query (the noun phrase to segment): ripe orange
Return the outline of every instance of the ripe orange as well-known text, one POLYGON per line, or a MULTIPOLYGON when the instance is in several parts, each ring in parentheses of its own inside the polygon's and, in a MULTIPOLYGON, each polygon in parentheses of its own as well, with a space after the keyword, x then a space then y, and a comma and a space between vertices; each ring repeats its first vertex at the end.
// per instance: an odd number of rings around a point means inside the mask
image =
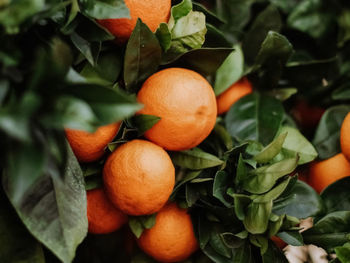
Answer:
POLYGON ((241 98, 253 92, 252 86, 248 79, 246 78, 242 78, 241 80, 233 84, 224 92, 217 97, 217 108, 218 114, 221 114, 227 112, 233 104, 239 100, 241 98))
POLYGON ((194 234, 192 221, 190 216, 185 209, 181 209, 174 203, 170 203, 165 206, 157 213, 155 225, 150 229, 144 231, 138 241, 140 248, 146 253, 158 261, 163 262, 177 262, 182 261, 189 257, 198 247, 198 243, 194 234))
POLYGON ((350 163, 345 157, 342 153, 340 153, 326 160, 321 161, 312 163, 310 167, 310 173, 308 179, 308 183, 319 193, 325 188, 329 185, 338 180, 347 176, 350 176, 350 163))
POLYGON ((118 148, 110 155, 105 164, 103 172, 105 187, 110 200, 121 210, 125 213, 131 215, 145 215, 154 213, 160 210, 167 201, 173 189, 175 182, 175 169, 167 152, 160 147, 148 141, 142 140, 134 140, 124 144, 118 148))
POLYGON ((113 205, 107 197, 103 189, 96 189, 87 191, 87 208, 88 226, 88 230, 90 233, 101 234, 109 233, 114 231, 120 228, 123 224, 127 222, 127 216, 116 208, 113 205))
POLYGON ((343 122, 341 127, 340 136, 340 141, 342 152, 349 161, 350 161, 350 113, 348 113, 343 122))
POLYGON ((180 68, 168 68, 154 74, 145 81, 137 96, 139 102, 144 103, 144 108, 138 113, 154 115, 161 117, 161 120, 145 133, 145 137, 155 143, 168 150, 184 150, 192 148, 196 146, 204 140, 210 133, 214 127, 216 121, 217 109, 215 95, 211 86, 206 79, 199 74, 191 70, 180 68))
POLYGON ((171 0, 125 0, 125 4, 129 9, 131 18, 107 19, 98 20, 96 21, 108 30, 108 31, 116 37, 117 42, 121 43, 125 43, 129 38, 136 24, 138 18, 139 18, 154 32, 158 28, 159 24, 163 22, 167 23, 169 19, 170 15, 171 5, 171 0))
POLYGON ((73 151, 77 158, 81 162, 92 162, 98 160, 104 153, 104 149, 110 141, 111 142, 116 135, 120 127, 120 123, 116 123, 112 124, 99 127, 94 133, 90 133, 85 131, 68 129, 65 129, 66 136, 69 143, 73 151))

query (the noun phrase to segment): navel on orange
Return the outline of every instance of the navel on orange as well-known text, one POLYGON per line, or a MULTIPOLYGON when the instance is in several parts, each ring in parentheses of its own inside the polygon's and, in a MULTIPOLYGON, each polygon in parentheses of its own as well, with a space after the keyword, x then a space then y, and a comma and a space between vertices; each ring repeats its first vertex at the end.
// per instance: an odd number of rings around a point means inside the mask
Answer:
POLYGON ((217 109, 215 95, 211 86, 206 79, 199 74, 191 70, 180 68, 168 68, 154 74, 145 81, 137 96, 139 102, 144 104, 144 108, 138 113, 154 115, 160 117, 160 121, 145 133, 145 137, 151 141, 168 150, 184 150, 192 148, 196 146, 204 140, 210 133, 214 127, 216 121, 217 109))
POLYGON ((75 155, 80 162, 92 162, 98 160, 104 153, 104 149, 113 139, 116 135, 120 127, 120 123, 116 123, 112 124, 99 127, 94 133, 90 133, 85 131, 68 129, 65 129, 66 136, 69 143, 75 155))
POLYGON ((124 144, 118 148, 110 155, 105 164, 103 171, 103 177, 106 190, 111 201, 123 212, 130 215, 143 215, 152 214, 160 210, 167 201, 173 189, 175 182, 175 169, 167 152, 157 145, 151 142, 143 140, 133 140, 124 144))
POLYGON ((187 212, 187 210, 179 208, 175 203, 170 203, 165 206, 157 213, 155 225, 150 229, 144 231, 138 241, 140 248, 146 253, 158 261, 163 262, 177 262, 182 261, 189 257, 198 247, 198 243, 194 234, 192 221, 190 216, 187 212))
POLYGON ((107 29, 108 31, 116 37, 117 42, 122 43, 126 42, 130 36, 136 24, 138 18, 139 18, 154 32, 162 22, 167 23, 170 17, 171 4, 171 0, 125 0, 125 4, 129 9, 131 18, 105 19, 98 20, 97 22, 107 29))
POLYGON ((107 197, 103 189, 95 189, 87 191, 87 206, 88 228, 88 232, 96 234, 104 234, 112 232, 118 230, 123 224, 127 222, 127 216, 116 208, 113 205, 107 197))
POLYGON ((227 112, 233 104, 239 100, 241 98, 253 92, 252 86, 248 79, 246 78, 242 78, 241 80, 233 84, 225 91, 217 97, 217 104, 218 114, 221 114, 227 112))

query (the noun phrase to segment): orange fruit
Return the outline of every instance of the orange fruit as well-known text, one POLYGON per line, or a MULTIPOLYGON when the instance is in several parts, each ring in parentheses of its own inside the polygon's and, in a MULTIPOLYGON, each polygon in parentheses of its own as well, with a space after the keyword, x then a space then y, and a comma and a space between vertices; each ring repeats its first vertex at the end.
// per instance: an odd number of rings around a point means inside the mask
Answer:
POLYGON ((111 201, 123 212, 130 215, 143 215, 152 214, 160 210, 167 201, 173 189, 175 182, 175 169, 167 152, 157 145, 151 142, 143 140, 133 140, 124 144, 118 148, 110 155, 105 164, 103 171, 103 177, 106 190, 111 201))
POLYGON ((347 176, 350 176, 350 163, 345 157, 342 153, 340 153, 330 158, 322 161, 312 163, 310 167, 310 171, 308 179, 308 183, 319 193, 325 188, 329 185, 338 180, 347 176))
POLYGON ((107 29, 110 33, 116 37, 117 42, 121 43, 125 43, 129 38, 136 24, 138 18, 140 18, 150 29, 153 33, 158 27, 161 22, 167 23, 170 17, 171 4, 171 0, 125 0, 125 4, 129 9, 131 18, 105 19, 97 20, 97 22, 107 29))
POLYGON ((288 245, 287 243, 282 240, 282 239, 277 236, 272 236, 271 239, 275 244, 278 248, 282 249, 288 245))
POLYGON ((345 118, 342 124, 340 134, 340 141, 342 152, 349 161, 350 161, 350 113, 348 113, 345 118))
POLYGON ((184 150, 192 148, 196 146, 204 140, 210 133, 215 126, 217 112, 215 95, 211 86, 206 79, 199 74, 191 70, 180 68, 168 68, 154 74, 145 81, 137 96, 139 102, 144 103, 144 108, 138 113, 160 116, 161 120, 145 133, 146 138, 155 143, 168 150, 184 150))
POLYGON ((120 127, 120 123, 115 123, 113 124, 107 125, 99 127, 95 132, 91 133, 85 131, 79 130, 65 129, 66 137, 75 155, 80 162, 92 162, 98 160, 104 153, 104 149, 113 139, 116 135, 120 127))
POLYGON ((118 230, 123 224, 127 222, 127 216, 116 208, 113 205, 107 197, 102 188, 87 191, 87 206, 88 228, 89 233, 104 234, 112 232, 118 230))
POLYGON ((187 210, 179 208, 176 203, 170 203, 165 206, 157 213, 155 225, 150 229, 144 231, 138 241, 140 248, 146 253, 158 261, 163 262, 177 262, 182 261, 189 257, 198 247, 198 243, 194 234, 192 221, 190 216, 187 212, 187 210))
POLYGON ((252 86, 248 79, 246 78, 242 78, 241 80, 233 84, 225 91, 217 97, 217 108, 218 114, 221 114, 227 112, 233 104, 239 100, 241 98, 253 92, 252 86))

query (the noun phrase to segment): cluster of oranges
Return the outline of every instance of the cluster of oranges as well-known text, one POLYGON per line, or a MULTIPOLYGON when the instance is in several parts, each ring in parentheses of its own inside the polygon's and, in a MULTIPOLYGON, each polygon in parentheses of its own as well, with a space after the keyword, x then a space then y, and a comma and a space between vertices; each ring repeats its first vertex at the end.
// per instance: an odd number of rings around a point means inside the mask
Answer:
MULTIPOLYGON (((198 245, 194 233, 191 219, 187 211, 168 201, 175 184, 175 168, 166 150, 176 151, 190 149, 201 143, 210 133, 215 126, 218 109, 222 112, 227 111, 231 104, 247 93, 246 88, 251 92, 250 83, 246 80, 239 82, 231 87, 227 92, 227 97, 221 95, 217 99, 212 88, 205 78, 191 70, 180 68, 168 68, 154 74, 145 81, 137 95, 137 100, 145 106, 138 114, 148 114, 161 117, 160 121, 145 133, 145 139, 134 139, 120 146, 109 156, 104 164, 103 173, 104 189, 96 189, 87 191, 89 232, 97 234, 108 233, 116 230, 129 220, 126 215, 139 216, 157 213, 155 226, 143 232, 137 242, 144 251, 156 259, 163 262, 177 262, 185 259, 197 249, 198 245)), ((120 127, 120 122, 100 127, 93 133, 82 131, 66 129, 66 136, 79 162, 91 162, 99 160, 104 154, 104 150, 117 134, 120 127)))

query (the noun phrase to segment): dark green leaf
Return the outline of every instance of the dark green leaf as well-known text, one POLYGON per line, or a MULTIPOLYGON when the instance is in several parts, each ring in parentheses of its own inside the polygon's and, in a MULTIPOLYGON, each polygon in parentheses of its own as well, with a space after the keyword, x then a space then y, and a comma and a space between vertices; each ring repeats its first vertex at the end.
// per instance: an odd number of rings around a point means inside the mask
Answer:
POLYGON ((346 177, 342 179, 341 179, 330 185, 324 190, 322 191, 321 196, 328 214, 329 213, 336 211, 350 211, 350 177, 346 177))
POLYGON ((188 68, 198 72, 205 75, 210 75, 216 72, 216 71, 220 66, 226 58, 232 51, 232 48, 201 48, 197 49, 191 50, 185 53, 175 57, 167 58, 162 62, 162 65, 166 65, 168 67, 174 67, 178 66, 188 68))
POLYGON ((260 142, 265 145, 271 142, 275 136, 282 122, 284 111, 281 102, 273 98, 262 95, 258 93, 253 93, 244 97, 235 103, 230 109, 225 118, 226 127, 229 133, 238 141, 255 140, 260 142))
POLYGON ((72 42, 75 46, 88 61, 90 64, 94 66, 96 64, 99 53, 100 52, 101 44, 97 42, 89 42, 77 34, 73 32, 70 36, 72 42))
POLYGON ((268 145, 259 153, 253 157, 255 161, 256 161, 259 163, 266 163, 272 160, 281 150, 286 138, 288 134, 288 132, 280 132, 280 135, 275 139, 268 145))
POLYGON ((268 92, 270 93, 267 93, 271 96, 272 96, 281 101, 284 101, 288 99, 292 96, 297 93, 298 90, 295 88, 282 88, 278 89, 274 89, 268 92))
POLYGON ((330 158, 341 151, 340 146, 340 139, 339 141, 340 133, 340 128, 343 121, 346 115, 350 110, 350 106, 346 105, 338 105, 328 108, 327 110, 322 116, 316 131, 313 141, 314 146, 319 154, 319 158, 324 159, 330 158))
POLYGON ((80 3, 82 7, 82 12, 87 15, 93 18, 98 19, 103 19, 124 18, 130 18, 130 15, 129 10, 125 4, 123 0, 105 0, 99 1, 101 0, 80 0, 80 3))
POLYGON ((282 146, 283 152, 282 152, 280 157, 284 156, 284 152, 287 153, 285 157, 298 155, 299 157, 299 161, 298 163, 299 165, 307 163, 313 161, 317 156, 317 152, 311 143, 295 128, 293 128, 288 126, 284 126, 279 130, 279 134, 283 134, 287 133, 287 136, 282 146))
POLYGON ((170 155, 174 164, 178 165, 182 167, 190 169, 195 170, 203 169, 218 166, 224 163, 223 162, 223 161, 211 154, 204 152, 198 148, 194 148, 194 149, 178 152, 171 152, 170 155))
POLYGON ((261 53, 261 47, 264 41, 267 36, 269 31, 274 31, 278 32, 281 28, 282 24, 280 15, 276 7, 269 5, 266 9, 257 16, 248 32, 246 34, 243 41, 242 45, 245 59, 248 64, 253 64, 256 59, 256 56, 261 53))
POLYGON ((171 45, 171 33, 167 24, 165 23, 161 23, 157 29, 157 30, 155 33, 161 46, 165 53, 170 47, 171 45))
POLYGON ((136 217, 130 217, 128 223, 131 230, 138 239, 144 231, 144 228, 142 224, 138 218, 136 217))
POLYGON ((192 184, 186 184, 185 192, 186 196, 186 202, 188 206, 189 207, 193 206, 197 201, 200 197, 200 193, 197 186, 192 184))
POLYGON ((227 258, 230 258, 231 256, 231 249, 225 245, 225 244, 221 236, 221 234, 219 231, 219 230, 214 229, 211 233, 211 234, 209 242, 210 246, 218 253, 223 256, 227 258))
POLYGON ((146 131, 153 127, 161 118, 156 116, 150 115, 146 115, 142 114, 140 115, 136 115, 132 117, 130 121, 133 127, 135 127, 138 131, 139 136, 143 135, 146 131))
POLYGON ((153 33, 139 18, 132 34, 131 35, 127 44, 125 55, 124 66, 124 78, 126 89, 129 91, 138 91, 139 85, 151 75, 156 72, 160 63, 161 59, 162 50, 157 38, 153 33))
POLYGON ((286 214, 300 218, 305 218, 318 214, 322 209, 322 202, 319 196, 315 191, 315 190, 305 183, 300 181, 297 181, 293 188, 287 191, 287 189, 274 203, 273 212, 279 215, 286 214))
POLYGON ((19 219, 14 212, 12 207, 8 205, 6 200, 2 193, 0 193, 0 241, 1 245, 0 254, 0 262, 4 262, 18 263, 27 262, 44 263, 45 261, 44 254, 41 246, 29 233, 22 224, 19 219))
POLYGON ((305 231, 303 233, 304 240, 306 244, 314 244, 323 248, 329 251, 333 249, 338 246, 342 246, 344 244, 349 241, 350 233, 349 224, 350 226, 350 211, 337 211, 329 214, 317 221, 312 228, 305 231))
POLYGON ((269 244, 268 248, 265 254, 261 256, 263 257, 263 263, 287 263, 289 262, 286 258, 281 250, 277 247, 276 247, 274 243, 270 241, 269 244))
POLYGON ((247 231, 253 234, 260 234, 264 233, 267 229, 270 216, 272 209, 272 201, 264 203, 251 203, 247 208, 247 212, 245 217, 243 221, 245 227, 247 231))
POLYGON ((226 150, 230 150, 234 147, 232 138, 225 128, 221 125, 217 123, 214 128, 214 132, 220 139, 226 147, 226 150))
POLYGON ((252 263, 256 262, 255 259, 254 255, 251 250, 251 246, 247 240, 241 247, 234 249, 233 250, 233 262, 236 263, 252 263))
POLYGON ((203 5, 199 3, 195 3, 194 1, 193 5, 193 9, 194 11, 198 11, 204 13, 206 18, 206 22, 214 25, 217 26, 225 24, 225 21, 220 18, 220 17, 208 9, 203 5))
POLYGON ((350 100, 350 85, 347 83, 345 83, 338 88, 332 93, 332 98, 335 100, 350 100))
POLYGON ((259 203, 262 202, 267 202, 272 200, 273 201, 279 197, 286 188, 288 185, 291 178, 292 177, 288 177, 270 191, 262 195, 254 195, 252 196, 253 202, 259 203))
POLYGON ((240 186, 245 179, 246 179, 248 174, 246 166, 242 156, 242 154, 240 154, 237 166, 236 174, 235 179, 235 184, 238 186, 240 186))
POLYGON ((335 248, 335 251, 338 259, 343 263, 345 263, 350 262, 350 244, 349 242, 344 245, 345 246, 335 248))
POLYGON ((156 214, 151 214, 153 215, 148 215, 139 217, 139 221, 140 220, 142 224, 145 229, 150 229, 155 225, 156 221, 156 214))
POLYGON ((228 173, 224 171, 220 171, 216 173, 213 186, 213 196, 220 200, 226 207, 228 207, 232 206, 231 202, 228 202, 226 192, 229 185, 232 180, 228 173))
POLYGON ((214 26, 210 24, 206 23, 207 32, 205 35, 205 41, 203 45, 203 47, 215 48, 216 47, 225 47, 229 48, 233 46, 232 45, 227 39, 225 34, 220 30, 214 26))
POLYGON ((246 211, 247 207, 251 204, 252 200, 251 200, 250 196, 241 194, 235 194, 229 187, 227 194, 233 197, 234 199, 234 207, 237 218, 243 221, 246 215, 246 211))
POLYGON ((268 240, 265 236, 259 235, 250 235, 249 238, 250 242, 257 247, 261 248, 260 249, 260 253, 263 255, 267 250, 268 246, 268 240))
POLYGON ((198 228, 199 240, 199 245, 201 249, 204 249, 208 242, 209 242, 210 238, 211 230, 210 232, 211 226, 211 225, 207 220, 202 217, 200 217, 199 220, 198 228))
POLYGON ((275 184, 278 179, 294 171, 297 166, 298 161, 298 157, 293 158, 289 158, 273 164, 260 167, 250 172, 250 176, 245 179, 243 183, 243 188, 247 191, 257 194, 261 194, 266 192, 270 190, 275 184))
POLYGON ((225 60, 221 66, 220 66, 216 72, 215 82, 214 89, 216 95, 218 96, 226 90, 233 84, 239 80, 242 77, 244 65, 244 60, 243 53, 239 45, 234 45, 234 50, 225 60))
POLYGON ((236 248, 240 247, 243 244, 244 240, 238 237, 235 234, 228 232, 220 234, 220 235, 225 245, 230 248, 236 248))
POLYGON ((217 252, 208 244, 203 250, 202 250, 205 255, 211 260, 216 263, 232 263, 232 260, 224 256, 223 256, 217 252))
POLYGON ((37 180, 32 185, 22 196, 21 200, 17 201, 13 199, 14 194, 12 186, 13 184, 13 178, 6 172, 3 181, 4 188, 12 204, 15 208, 20 218, 30 232, 35 237, 48 248, 63 262, 71 262, 75 255, 76 248, 85 237, 87 233, 88 224, 86 210, 86 193, 84 185, 83 175, 78 162, 71 150, 69 150, 63 180, 59 177, 56 170, 49 166, 43 175, 37 180))
POLYGON ((302 236, 299 232, 300 231, 284 231, 277 234, 278 238, 279 237, 288 244, 294 246, 303 246, 304 244, 302 236))

